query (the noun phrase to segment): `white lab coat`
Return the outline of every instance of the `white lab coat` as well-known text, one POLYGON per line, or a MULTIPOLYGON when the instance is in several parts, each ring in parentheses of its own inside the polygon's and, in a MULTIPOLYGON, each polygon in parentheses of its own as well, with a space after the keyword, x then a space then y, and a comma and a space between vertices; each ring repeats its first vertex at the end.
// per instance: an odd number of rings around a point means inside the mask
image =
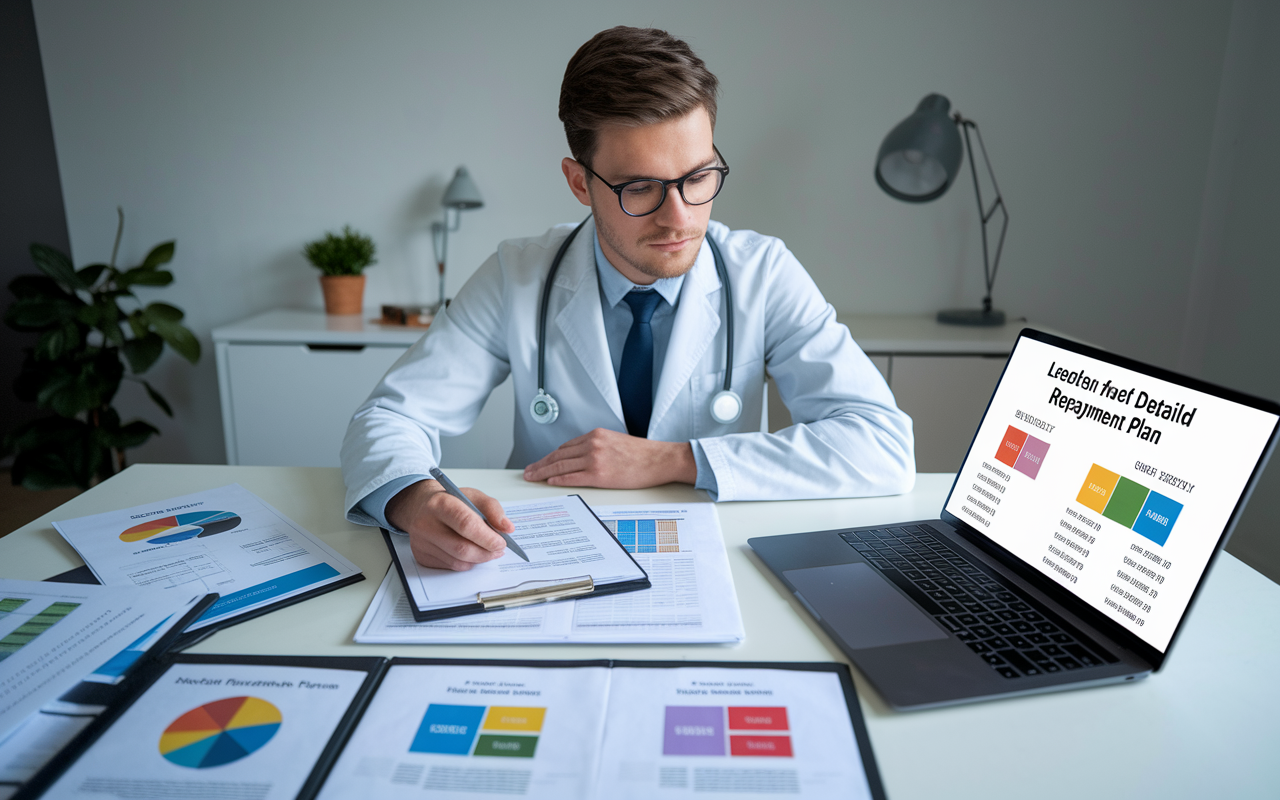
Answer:
MULTIPOLYGON (((720 247, 730 276, 735 313, 733 387, 745 403, 738 421, 725 425, 712 419, 708 402, 722 387, 726 356, 721 285, 710 249, 705 242, 682 287, 654 399, 648 438, 669 441, 698 440, 714 473, 718 500, 767 500, 858 496, 907 492, 914 484, 912 420, 898 409, 882 376, 856 344, 802 266, 778 239, 711 223, 708 232, 720 247), (759 431, 766 368, 797 424, 772 434, 759 431)), ((537 331, 541 290, 553 256, 573 225, 556 226, 540 237, 505 241, 468 281, 424 337, 399 359, 352 418, 341 451, 349 520, 373 524, 356 504, 380 486, 405 475, 426 475, 440 458, 439 437, 469 431, 493 388, 512 375, 515 399, 514 446, 507 467, 519 469, 547 455, 565 442, 598 427, 626 432, 619 394, 604 329, 594 251, 594 221, 589 221, 567 250, 551 291, 546 328, 546 390, 559 402, 559 419, 545 426, 532 420, 528 407, 537 390, 537 331)))

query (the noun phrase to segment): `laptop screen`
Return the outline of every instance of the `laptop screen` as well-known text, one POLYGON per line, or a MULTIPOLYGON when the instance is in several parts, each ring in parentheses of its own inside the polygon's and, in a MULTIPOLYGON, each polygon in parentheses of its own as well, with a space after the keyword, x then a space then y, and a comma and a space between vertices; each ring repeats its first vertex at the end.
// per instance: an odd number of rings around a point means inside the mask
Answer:
POLYGON ((1277 415, 1023 336, 1016 346, 948 500, 947 510, 1164 654, 1277 422, 1277 415))

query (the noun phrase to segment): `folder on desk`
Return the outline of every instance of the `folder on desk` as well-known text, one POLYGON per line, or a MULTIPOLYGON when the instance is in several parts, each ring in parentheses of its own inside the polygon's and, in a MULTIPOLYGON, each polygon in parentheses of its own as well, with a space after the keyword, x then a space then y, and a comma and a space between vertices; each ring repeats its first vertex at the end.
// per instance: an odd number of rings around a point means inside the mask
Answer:
POLYGON ((424 622, 551 601, 649 589, 652 585, 645 571, 578 495, 565 496, 503 504, 504 510, 516 527, 512 536, 531 558, 527 563, 510 552, 499 559, 460 572, 423 567, 414 559, 408 535, 381 530, 417 622, 424 622))

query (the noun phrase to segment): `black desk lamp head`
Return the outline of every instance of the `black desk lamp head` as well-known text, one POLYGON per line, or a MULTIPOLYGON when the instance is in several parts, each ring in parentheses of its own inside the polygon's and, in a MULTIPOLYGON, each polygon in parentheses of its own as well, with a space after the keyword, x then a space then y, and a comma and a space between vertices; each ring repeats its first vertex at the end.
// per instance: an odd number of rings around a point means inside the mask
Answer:
POLYGON ((957 113, 949 114, 950 102, 942 95, 930 94, 921 101, 916 111, 891 130, 881 145, 876 159, 875 176, 877 184, 889 195, 904 202, 923 203, 939 198, 949 189, 959 171, 965 150, 969 152, 969 160, 981 221, 986 291, 981 309, 939 310, 937 317, 940 323, 988 326, 1004 325, 1005 313, 992 309, 991 293, 1008 223, 1008 214, 993 174, 977 124, 957 113), (970 133, 976 133, 995 197, 989 208, 984 204, 975 164, 970 133), (990 255, 987 226, 998 209, 1003 219, 993 260, 990 255))

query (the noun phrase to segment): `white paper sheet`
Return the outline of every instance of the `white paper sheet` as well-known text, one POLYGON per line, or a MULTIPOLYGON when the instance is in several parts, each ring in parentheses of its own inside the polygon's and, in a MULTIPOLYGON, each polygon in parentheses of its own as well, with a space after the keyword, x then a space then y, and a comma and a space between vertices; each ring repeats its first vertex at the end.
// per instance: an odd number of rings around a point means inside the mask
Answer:
POLYGON ((472 798, 496 795, 563 799, 601 797, 593 789, 611 671, 601 667, 549 668, 436 665, 397 665, 390 669, 318 796, 324 800, 348 800, 352 798, 472 798))
POLYGON ((349 670, 267 665, 177 664, 169 668, 57 781, 46 796, 62 798, 144 797, 233 798, 240 800, 271 800, 296 797, 367 674, 349 670))
POLYGON ((392 535, 392 542, 408 583, 411 597, 420 609, 439 609, 474 603, 478 593, 514 588, 521 583, 536 581, 565 581, 590 575, 598 586, 643 578, 643 573, 623 549, 618 547, 578 495, 502 504, 505 512, 516 528, 512 536, 530 559, 527 563, 510 551, 497 560, 478 565, 467 571, 424 568, 414 560, 407 535, 392 535))
POLYGON ((168 593, 159 590, 0 579, 0 741, 4 741, 20 723, 94 672, 117 675, 134 660, 133 653, 159 629, 162 633, 167 619, 171 625, 205 593, 168 593))
POLYGON ((677 505, 594 506, 595 513, 612 529, 623 528, 622 541, 649 575, 653 589, 488 613, 426 623, 415 623, 397 573, 392 569, 379 588, 356 633, 355 641, 365 643, 591 642, 740 642, 745 635, 718 519, 712 503, 677 505))
POLYGON ((868 800, 871 796, 839 678, 828 672, 703 667, 648 669, 618 667, 613 672, 598 784, 611 800, 719 796, 845 798, 868 800))
POLYGON ((224 487, 112 512, 53 523, 55 528, 75 548, 102 584, 110 586, 148 586, 220 593, 221 599, 187 630, 195 630, 359 574, 359 568, 237 483, 224 487))

